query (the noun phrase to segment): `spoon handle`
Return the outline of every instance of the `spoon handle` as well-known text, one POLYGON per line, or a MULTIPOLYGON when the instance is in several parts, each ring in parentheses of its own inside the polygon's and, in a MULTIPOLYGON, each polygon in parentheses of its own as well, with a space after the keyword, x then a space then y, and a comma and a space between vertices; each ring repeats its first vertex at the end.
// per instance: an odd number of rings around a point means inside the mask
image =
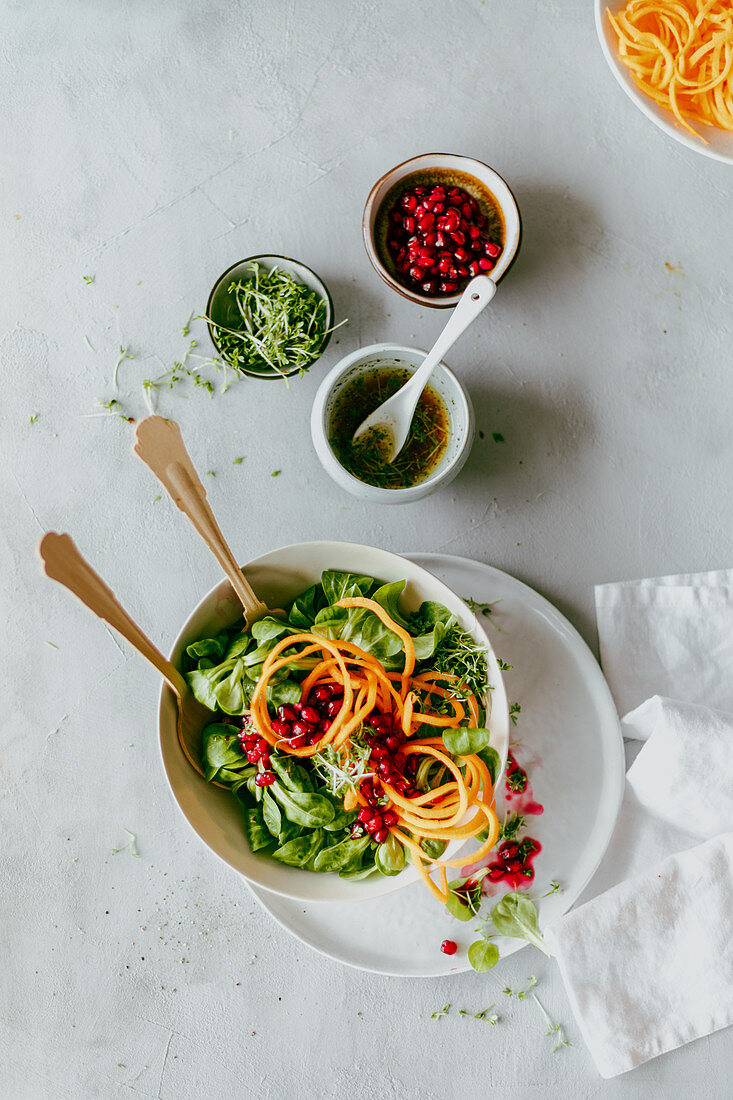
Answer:
POLYGON ((407 384, 418 396, 423 390, 432 371, 463 332, 489 303, 496 292, 496 285, 487 275, 478 275, 469 282, 443 330, 423 362, 407 384))
POLYGON ((66 587, 82 601, 92 612, 105 621, 127 640, 140 654, 154 666, 180 698, 185 696, 189 689, 178 670, 164 657, 123 608, 109 588, 85 560, 69 535, 49 532, 42 539, 38 548, 44 570, 46 574, 66 587))
POLYGON ((184 445, 178 423, 158 416, 151 416, 141 421, 136 428, 134 451, 152 471, 167 491, 179 509, 185 514, 216 558, 242 604, 248 625, 266 615, 269 609, 257 596, 245 578, 214 517, 204 489, 184 445))

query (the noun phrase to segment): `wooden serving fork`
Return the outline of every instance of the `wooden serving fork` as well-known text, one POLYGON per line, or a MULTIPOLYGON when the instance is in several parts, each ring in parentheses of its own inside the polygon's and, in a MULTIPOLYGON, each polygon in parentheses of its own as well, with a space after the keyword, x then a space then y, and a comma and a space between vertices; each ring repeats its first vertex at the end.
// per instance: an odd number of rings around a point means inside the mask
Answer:
POLYGON ((202 484, 187 452, 177 423, 158 416, 150 416, 139 423, 135 432, 134 451, 152 471, 178 507, 187 517, 213 554, 224 572, 243 607, 246 627, 271 612, 257 596, 244 576, 215 519, 202 484))
POLYGON ((200 775, 204 775, 201 765, 202 751, 202 729, 216 719, 214 713, 197 701, 183 676, 170 661, 165 658, 124 609, 109 588, 83 557, 69 535, 49 532, 41 540, 38 548, 45 574, 62 584, 81 600, 92 612, 105 621, 127 640, 161 674, 176 696, 178 739, 186 759, 200 775))

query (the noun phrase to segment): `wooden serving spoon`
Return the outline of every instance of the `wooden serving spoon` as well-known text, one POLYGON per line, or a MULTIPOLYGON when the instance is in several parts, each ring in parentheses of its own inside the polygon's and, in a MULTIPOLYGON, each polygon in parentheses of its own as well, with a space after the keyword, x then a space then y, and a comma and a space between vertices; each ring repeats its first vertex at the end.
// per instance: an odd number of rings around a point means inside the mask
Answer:
POLYGON ((242 604, 246 627, 272 612, 257 596, 244 576, 215 519, 202 484, 187 452, 177 423, 159 416, 150 416, 139 423, 135 432, 134 451, 152 471, 169 494, 178 508, 185 514, 216 558, 242 604))
POLYGON ((202 755, 202 729, 216 718, 212 712, 197 701, 181 673, 161 653, 125 611, 109 588, 85 560, 68 534, 49 532, 41 540, 38 549, 46 575, 62 584, 81 600, 89 609, 115 629, 148 661, 158 670, 175 694, 177 702, 177 727, 178 739, 186 759, 200 775, 204 775, 200 762, 202 755))

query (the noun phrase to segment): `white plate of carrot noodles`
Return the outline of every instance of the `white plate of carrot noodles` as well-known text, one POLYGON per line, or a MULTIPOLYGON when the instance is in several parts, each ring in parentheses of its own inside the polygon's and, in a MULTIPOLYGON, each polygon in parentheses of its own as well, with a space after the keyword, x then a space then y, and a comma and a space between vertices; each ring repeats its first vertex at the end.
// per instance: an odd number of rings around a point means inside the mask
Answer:
POLYGON ((635 103, 654 123, 677 141, 711 158, 733 164, 733 4, 729 0, 597 0, 595 7, 597 32, 606 60, 620 84, 635 103))

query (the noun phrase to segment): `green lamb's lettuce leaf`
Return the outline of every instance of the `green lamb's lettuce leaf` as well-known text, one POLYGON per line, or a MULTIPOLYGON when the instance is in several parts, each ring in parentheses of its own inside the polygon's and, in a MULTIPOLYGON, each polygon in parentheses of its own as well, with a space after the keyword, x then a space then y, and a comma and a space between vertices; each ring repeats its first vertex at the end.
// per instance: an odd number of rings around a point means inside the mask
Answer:
POLYGON ((460 728, 448 729, 443 732, 443 741, 448 751, 453 755, 463 756, 477 754, 489 748, 491 734, 487 728, 460 728))
POLYGON ((265 788, 263 795, 261 806, 263 820, 265 825, 274 838, 279 838, 282 831, 282 815, 275 799, 270 795, 269 791, 265 788))
POLYGON ((228 637, 224 632, 214 637, 201 639, 187 647, 186 652, 188 656, 196 660, 203 658, 209 659, 214 663, 221 660, 226 652, 229 641, 228 637))
POLYGON ((342 599, 362 596, 367 598, 378 584, 373 577, 331 570, 327 570, 322 573, 321 584, 327 604, 335 604, 342 599))
POLYGON ((479 939, 470 945, 467 954, 468 960, 473 969, 478 972, 486 972, 492 969, 497 963, 500 957, 498 947, 494 944, 484 939, 479 939))
POLYGON ((402 652, 403 646, 401 639, 392 631, 384 625, 375 613, 365 608, 344 608, 329 606, 318 613, 313 627, 313 631, 327 638, 349 641, 381 660, 394 656, 402 652))
POLYGON ((270 767, 287 790, 296 792, 309 793, 314 791, 313 783, 307 770, 291 756, 274 754, 271 757, 270 767))
POLYGON ((204 729, 202 737, 203 743, 203 760, 205 777, 208 782, 216 781, 223 782, 239 781, 245 777, 242 773, 249 769, 254 772, 254 767, 249 764, 241 749, 238 738, 232 727, 223 723, 213 723, 204 729))
POLYGON ((312 586, 294 600, 289 611, 288 620, 290 624, 300 630, 310 630, 315 620, 316 615, 325 602, 321 584, 312 586))
POLYGON ((280 782, 270 784, 269 791, 275 798, 288 820, 299 825, 315 829, 327 825, 333 820, 335 813, 334 805, 325 795, 287 790, 280 782))
POLYGON ((356 868, 360 866, 363 854, 371 843, 371 838, 367 833, 364 837, 357 839, 348 838, 330 847, 322 849, 315 858, 314 869, 318 872, 338 872, 356 868))
POLYGON ((273 838, 264 823, 261 807, 251 807, 244 810, 244 823, 245 831, 251 850, 255 852, 273 843, 273 838))
POLYGON ((377 867, 382 874, 389 877, 397 875, 404 869, 406 862, 405 848, 391 833, 389 838, 376 849, 375 856, 375 862, 377 867))
POLYGON ((491 912, 491 919, 496 929, 501 935, 527 940, 548 955, 550 954, 546 946, 539 928, 537 908, 531 899, 525 895, 515 892, 504 896, 493 908, 491 912))
POLYGON ((272 856, 279 861, 291 866, 304 868, 316 857, 323 842, 323 833, 321 829, 316 829, 311 832, 288 841, 273 852, 272 856))
POLYGON ((406 580, 400 580, 383 585, 376 590, 371 598, 381 605, 395 622, 404 629, 409 629, 409 623, 402 615, 399 608, 399 600, 406 586, 406 580))

